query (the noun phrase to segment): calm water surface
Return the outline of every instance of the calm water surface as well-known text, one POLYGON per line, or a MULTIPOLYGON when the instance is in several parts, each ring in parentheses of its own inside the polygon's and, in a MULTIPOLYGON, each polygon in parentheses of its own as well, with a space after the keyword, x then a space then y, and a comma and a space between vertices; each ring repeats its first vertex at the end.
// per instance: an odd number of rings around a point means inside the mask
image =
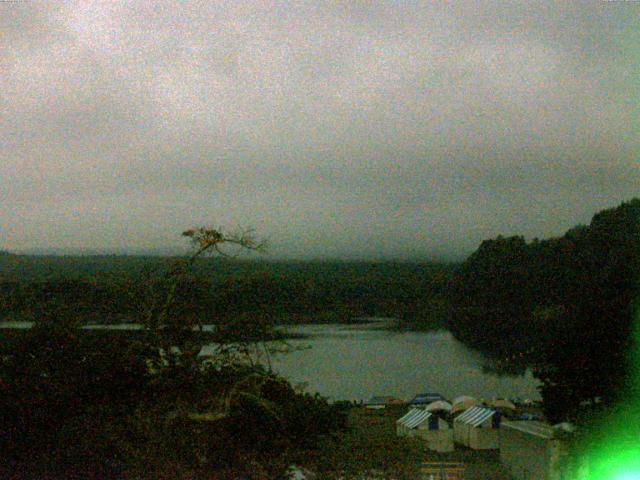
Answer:
POLYGON ((507 377, 483 372, 482 366, 487 361, 482 355, 465 347, 448 332, 393 332, 382 330, 375 324, 360 324, 356 325, 309 325, 290 327, 291 331, 308 335, 306 339, 289 341, 294 346, 309 346, 310 348, 277 357, 273 362, 273 368, 294 383, 307 383, 307 391, 318 392, 335 400, 346 399, 367 399, 375 395, 391 395, 410 400, 416 393, 426 391, 440 393, 449 399, 462 394, 488 399, 494 396, 540 399, 536 387, 538 383, 529 372, 523 376, 507 377))
MULTIPOLYGON (((507 377, 484 372, 482 367, 487 361, 482 355, 465 347, 448 332, 396 332, 384 330, 385 321, 352 325, 305 325, 288 327, 289 332, 304 334, 304 339, 289 340, 290 346, 306 348, 291 353, 274 357, 272 363, 274 369, 295 384, 305 384, 307 391, 316 392, 335 400, 365 400, 375 395, 391 395, 408 400, 417 393, 427 391, 440 393, 450 399, 461 394, 488 399, 495 396, 509 398, 513 397, 540 399, 536 388, 537 382, 529 371, 523 376, 507 377)), ((130 324, 90 326, 84 328, 111 329, 140 329, 140 325, 130 324)), ((1 322, 0 326, 4 328, 31 328, 31 322, 1 322)), ((206 331, 214 327, 205 326, 206 331)))

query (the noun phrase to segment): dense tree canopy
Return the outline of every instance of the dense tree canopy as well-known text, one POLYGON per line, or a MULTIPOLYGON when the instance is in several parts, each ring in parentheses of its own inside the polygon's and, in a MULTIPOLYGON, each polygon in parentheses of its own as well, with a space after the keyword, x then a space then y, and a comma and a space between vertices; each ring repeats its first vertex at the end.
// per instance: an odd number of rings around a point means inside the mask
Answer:
POLYGON ((499 238, 483 242, 479 249, 464 262, 453 276, 450 287, 451 311, 449 326, 459 339, 488 353, 521 366, 533 366, 535 374, 542 382, 542 392, 548 415, 553 421, 580 415, 579 404, 600 402, 612 403, 623 390, 629 370, 627 363, 633 317, 632 302, 638 292, 638 276, 640 272, 640 199, 634 199, 613 209, 602 211, 594 216, 590 225, 575 227, 559 238, 526 243, 523 237, 499 238))
MULTIPOLYGON (((452 266, 447 264, 384 262, 272 262, 241 259, 212 258, 197 258, 188 274, 178 279, 179 302, 174 305, 176 315, 192 315, 205 324, 219 323, 243 314, 267 315, 280 323, 319 322, 348 322, 359 316, 401 316, 414 326, 419 323, 428 327, 441 326, 445 288, 452 266)), ((172 259, 153 257, 48 257, 15 256, 0 260, 0 320, 34 320, 39 314, 39 306, 48 304, 50 299, 73 306, 88 323, 134 322, 140 304, 149 294, 149 283, 154 283, 159 289, 163 281, 161 274, 169 269, 172 259)))

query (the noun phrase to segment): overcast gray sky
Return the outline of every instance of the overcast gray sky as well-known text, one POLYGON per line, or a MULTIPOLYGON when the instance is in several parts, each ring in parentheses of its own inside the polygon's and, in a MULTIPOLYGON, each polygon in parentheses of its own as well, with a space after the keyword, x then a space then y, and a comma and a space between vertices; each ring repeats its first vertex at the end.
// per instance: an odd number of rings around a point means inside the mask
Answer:
POLYGON ((404 257, 469 254, 483 239, 497 235, 556 236, 578 223, 587 223, 595 212, 640 194, 640 1, 515 2, 369 2, 153 2, 0 2, 0 247, 22 252, 35 250, 132 252, 182 246, 181 231, 194 225, 251 226, 270 240, 272 255, 298 257, 404 257))

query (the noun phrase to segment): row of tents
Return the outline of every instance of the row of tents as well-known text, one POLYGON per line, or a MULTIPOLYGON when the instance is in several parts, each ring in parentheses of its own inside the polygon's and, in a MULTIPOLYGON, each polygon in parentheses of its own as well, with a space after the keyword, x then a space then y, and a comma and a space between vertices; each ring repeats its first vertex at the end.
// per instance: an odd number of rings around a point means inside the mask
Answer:
POLYGON ((451 411, 443 400, 437 400, 423 408, 412 406, 408 412, 396 421, 396 431, 399 436, 417 437, 422 439, 430 450, 444 453, 453 451, 455 443, 475 450, 499 449, 500 453, 500 460, 516 480, 558 480, 565 477, 573 466, 566 460, 568 454, 567 441, 576 429, 570 424, 563 423, 554 426, 535 420, 510 420, 502 414, 505 403, 493 402, 502 407, 490 407, 474 404, 468 399, 466 409, 461 409, 461 396, 451 402, 451 411), (442 412, 450 414, 443 418, 442 412), (445 420, 453 418, 452 422, 445 420))
MULTIPOLYGON (((409 403, 391 396, 382 396, 374 397, 366 403, 366 408, 374 410, 378 409, 382 409, 392 405, 409 405, 410 407, 423 408, 428 411, 439 412, 454 415, 464 411, 471 407, 483 405, 485 402, 480 401, 472 397, 463 395, 455 398, 450 402, 446 401, 441 395, 434 393, 417 394, 409 403)), ((517 407, 511 400, 495 398, 490 401, 486 405, 502 412, 515 411, 517 407)))
POLYGON ((434 412, 426 409, 412 408, 402 417, 396 421, 396 432, 399 436, 418 437, 425 441, 427 448, 439 452, 450 452, 454 450, 454 442, 473 449, 493 449, 498 448, 498 429, 500 425, 501 415, 497 410, 475 405, 467 409, 453 419, 453 427, 445 420, 434 412))
POLYGON ((568 459, 568 442, 575 429, 571 424, 563 423, 553 426, 537 421, 515 421, 503 420, 499 412, 485 407, 473 406, 455 418, 452 426, 434 413, 421 409, 413 408, 396 422, 397 433, 401 436, 419 437, 425 441, 427 448, 439 452, 452 452, 455 443, 477 450, 500 449, 500 462, 508 469, 515 480, 559 480, 563 478, 572 478, 571 470, 575 467, 568 459))
MULTIPOLYGON (((416 396, 409 404, 410 406, 423 407, 427 410, 436 412, 440 411, 455 415, 468 409, 475 406, 483 406, 486 402, 477 400, 473 397, 463 395, 455 398, 450 402, 442 398, 426 403, 422 403, 423 396, 416 396)), ((486 403, 488 407, 502 411, 515 411, 517 408, 514 403, 506 399, 495 398, 486 403)))

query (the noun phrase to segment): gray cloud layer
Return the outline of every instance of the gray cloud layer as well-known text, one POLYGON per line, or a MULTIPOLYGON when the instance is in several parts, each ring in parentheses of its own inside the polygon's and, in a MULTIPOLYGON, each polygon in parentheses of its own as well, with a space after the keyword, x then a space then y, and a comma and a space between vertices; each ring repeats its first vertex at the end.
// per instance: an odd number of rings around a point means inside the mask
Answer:
POLYGON ((501 233, 543 237, 557 235, 597 211, 639 194, 640 2, 378 2, 238 2, 156 2, 0 3, 0 247, 21 251, 39 249, 130 251, 180 246, 179 231, 193 225, 250 225, 270 239, 274 256, 374 256, 461 255, 473 250, 482 239, 501 233))

